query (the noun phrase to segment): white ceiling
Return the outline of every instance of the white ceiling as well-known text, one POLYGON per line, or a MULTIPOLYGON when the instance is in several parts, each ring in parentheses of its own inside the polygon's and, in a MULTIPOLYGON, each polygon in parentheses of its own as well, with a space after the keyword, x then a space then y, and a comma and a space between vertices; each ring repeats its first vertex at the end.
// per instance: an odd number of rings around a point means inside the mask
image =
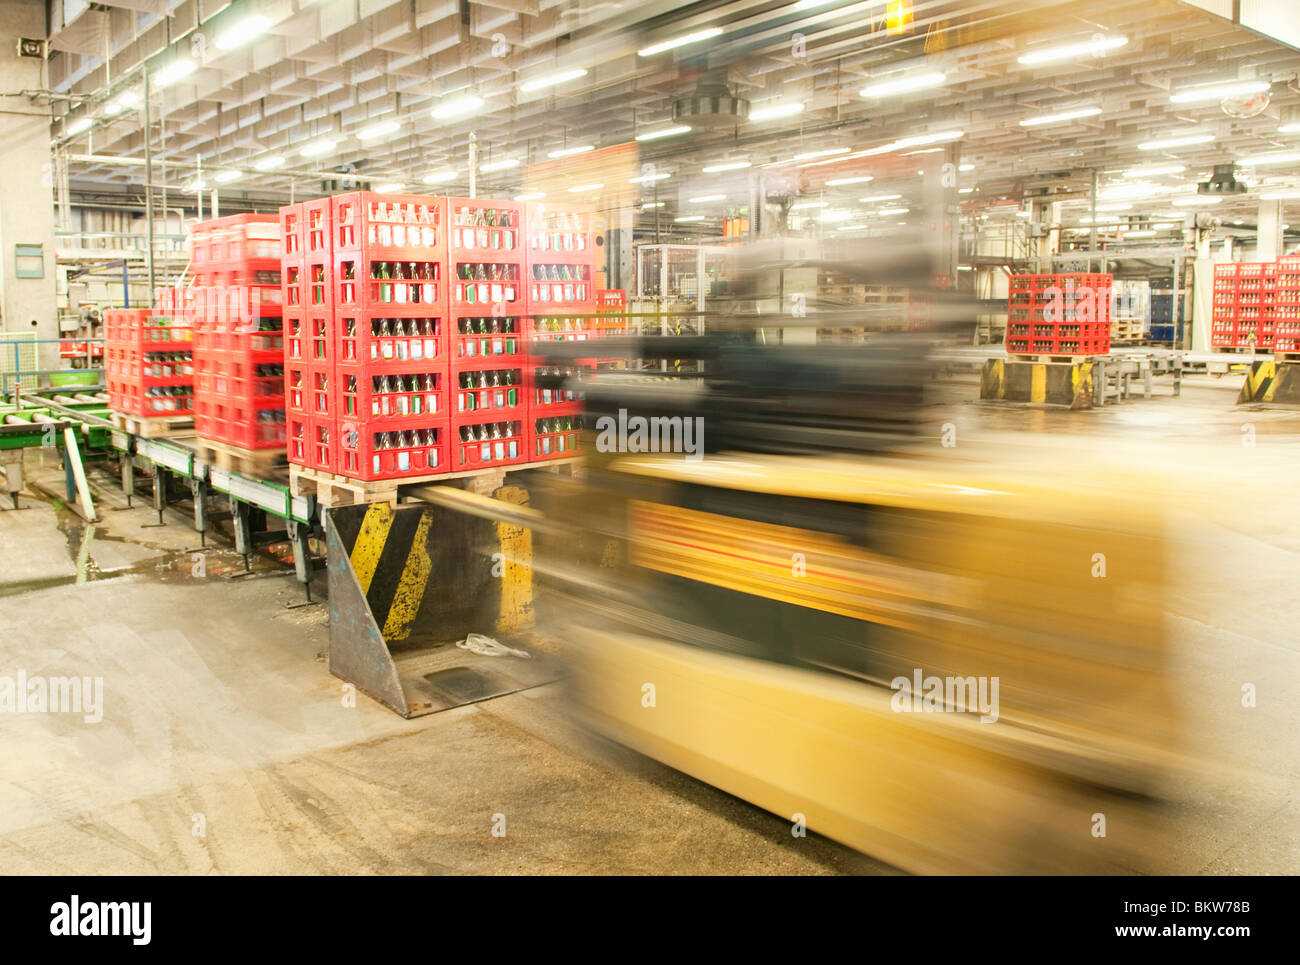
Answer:
MULTIPOLYGON (((905 196, 917 170, 939 155, 881 155, 824 167, 800 168, 788 162, 797 154, 834 145, 859 151, 935 130, 962 129, 961 159, 975 168, 961 176, 970 200, 1019 195, 1024 186, 1054 172, 1100 169, 1104 185, 1126 168, 1163 162, 1185 164, 1182 175, 1157 178, 1139 205, 1173 212, 1162 193, 1208 172, 1213 163, 1300 147, 1300 134, 1278 134, 1280 110, 1300 106, 1296 50, 1174 0, 915 1, 909 29, 892 34, 883 19, 884 4, 742 0, 679 5, 653 0, 253 0, 225 5, 195 0, 116 0, 90 8, 78 0, 56 1, 49 86, 88 99, 51 126, 75 184, 105 190, 142 184, 142 167, 81 160, 87 156, 142 159, 145 140, 138 108, 103 121, 104 107, 126 91, 140 91, 140 65, 157 71, 175 56, 195 54, 201 66, 185 79, 151 94, 154 158, 173 165, 165 176, 174 186, 190 179, 180 164, 247 172, 222 193, 250 190, 261 196, 319 193, 319 181, 337 165, 351 165, 361 177, 447 194, 467 190, 465 151, 472 131, 485 160, 539 160, 565 144, 614 145, 671 121, 673 100, 690 92, 703 68, 724 68, 733 92, 752 101, 801 101, 807 109, 798 117, 642 143, 639 157, 674 175, 654 188, 673 207, 718 185, 740 184, 759 170, 792 172, 812 191, 829 178, 870 172, 873 192, 895 184, 905 196), (1271 106, 1254 119, 1231 118, 1217 104, 1171 104, 1170 90, 1242 76, 1272 80, 1271 106), (1099 33, 1126 36, 1130 42, 1102 57, 1084 56, 1037 67, 1017 62, 1027 49, 1090 38, 1099 33), (902 67, 945 72, 942 87, 873 102, 857 94, 870 79, 902 67), (215 41, 235 21, 255 12, 270 20, 269 32, 240 49, 219 51, 215 41), (430 111, 442 98, 469 88, 485 99, 484 107, 465 119, 436 121, 430 111), (665 54, 638 57, 638 48, 705 27, 721 27, 721 36, 665 54), (1140 151, 1139 142, 1190 130, 1214 135, 1214 142, 1171 151, 1140 151), (1081 106, 1102 107, 1098 115, 1040 129, 1019 126, 1025 117, 1081 106), (549 91, 521 92, 520 83, 568 66, 586 68, 587 75, 549 91), (354 135, 376 120, 400 120, 397 134, 364 144, 354 135), (746 157, 756 168, 722 175, 700 173, 710 161, 746 157), (328 134, 337 148, 318 159, 297 154, 302 144, 328 134), (100 119, 92 130, 67 139, 67 123, 85 111, 100 119), (277 174, 250 174, 253 162, 275 154, 289 159, 277 174), (436 189, 421 187, 425 173, 450 166, 459 176, 436 189)), ((479 194, 517 194, 526 167, 480 176, 479 194)), ((1267 190, 1299 183, 1300 163, 1248 170, 1267 190)), ((1217 207, 1225 213, 1253 212, 1260 191, 1217 207)), ((856 185, 828 195, 846 204, 867 190, 856 185)))

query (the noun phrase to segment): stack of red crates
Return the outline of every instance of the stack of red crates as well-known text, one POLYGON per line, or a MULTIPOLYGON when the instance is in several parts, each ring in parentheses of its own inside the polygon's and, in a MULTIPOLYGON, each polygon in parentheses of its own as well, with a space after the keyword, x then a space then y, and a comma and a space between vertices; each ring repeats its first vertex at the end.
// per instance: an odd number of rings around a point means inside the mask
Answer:
POLYGON ((362 480, 427 476, 448 471, 450 458, 447 286, 447 213, 444 198, 357 192, 281 209, 286 310, 285 377, 289 427, 289 462, 362 480))
POLYGON ((241 214, 198 223, 191 233, 192 280, 185 297, 194 335, 195 431, 200 438, 248 451, 284 448, 285 443, 284 354, 282 335, 282 294, 279 232, 275 215, 241 214))
POLYGON ((1006 348, 1009 355, 1095 356, 1108 354, 1110 349, 1110 298, 1113 276, 1108 273, 1057 273, 1012 276, 1010 280, 1006 348))
POLYGON ((490 468, 528 462, 528 399, 526 383, 526 325, 524 212, 521 204, 502 200, 450 198, 446 201, 449 221, 448 247, 451 422, 451 472, 490 468))
MULTIPOLYGON (((606 324, 595 284, 596 259, 590 207, 529 202, 525 212, 527 230, 526 291, 529 341, 585 341, 599 339, 606 324)), ((574 392, 560 388, 560 381, 577 370, 594 368, 595 357, 564 366, 546 365, 541 358, 530 359, 526 367, 529 406, 526 462, 569 457, 578 452, 582 400, 574 392)))
POLYGON ((1275 353, 1300 353, 1300 254, 1280 257, 1277 262, 1273 306, 1273 346, 1275 353))
POLYGON ((281 261, 287 450, 288 459, 292 463, 330 473, 337 472, 336 392, 334 386, 334 326, 332 236, 332 199, 324 198, 280 208, 281 261))
POLYGON ((182 312, 176 310, 174 295, 169 288, 159 292, 159 307, 155 309, 111 309, 104 312, 105 376, 112 410, 125 414, 145 418, 189 416, 193 414, 194 383, 192 334, 182 312))
POLYGON ((1275 300, 1278 265, 1274 262, 1221 263, 1215 266, 1211 344, 1216 347, 1257 348, 1272 348, 1274 344, 1275 300))
POLYGON ((596 304, 594 245, 589 208, 524 207, 511 201, 355 193, 281 208, 280 221, 288 455, 293 464, 364 480, 395 479, 495 468, 575 454, 581 400, 546 383, 561 381, 565 373, 528 354, 532 339, 587 340, 602 332, 596 304))

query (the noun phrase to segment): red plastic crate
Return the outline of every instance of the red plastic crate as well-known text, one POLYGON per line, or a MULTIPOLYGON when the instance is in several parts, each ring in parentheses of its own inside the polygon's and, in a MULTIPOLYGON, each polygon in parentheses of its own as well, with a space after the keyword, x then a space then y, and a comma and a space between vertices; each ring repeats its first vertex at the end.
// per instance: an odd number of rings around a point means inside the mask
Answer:
POLYGON ((579 454, 582 450, 577 415, 562 414, 530 417, 528 436, 528 461, 570 458, 579 454))
POLYGON ((280 256, 282 260, 301 262, 306 252, 304 236, 303 203, 282 206, 279 210, 280 240, 280 256))
POLYGON ((525 418, 528 409, 529 393, 527 382, 527 367, 520 361, 513 365, 487 364, 480 368, 456 367, 449 374, 449 407, 453 422, 499 422, 525 418))
POLYGON ((320 421, 334 421, 338 414, 338 380, 334 366, 286 362, 284 395, 286 414, 307 416, 320 421))
POLYGON ((523 232, 524 212, 521 204, 497 199, 479 199, 447 198, 448 232, 447 237, 448 257, 451 262, 522 262, 526 251, 523 232))
POLYGON ((360 423, 339 422, 337 473, 364 480, 395 479, 434 475, 449 471, 450 423, 444 419, 373 419, 360 423))
POLYGON ((386 366, 408 363, 423 364, 434 362, 444 365, 448 362, 447 322, 444 316, 431 314, 391 317, 386 314, 358 310, 340 313, 334 324, 336 328, 333 357, 339 365, 386 366))
MULTIPOLYGON (((446 315, 446 263, 441 259, 425 261, 390 261, 363 257, 359 252, 344 252, 337 255, 333 265, 333 282, 332 297, 335 309, 340 313, 355 310, 407 317, 429 313, 446 315)), ((309 284, 314 288, 315 282, 309 279, 309 284)))
POLYGON ((452 425, 451 456, 450 471, 460 471, 495 468, 528 461, 527 416, 525 412, 522 417, 506 420, 490 419, 480 420, 468 419, 454 420, 452 425))
POLYGON ((595 264, 596 252, 593 230, 594 209, 588 205, 571 205, 534 201, 526 203, 524 210, 528 259, 540 263, 595 264))
POLYGON ((354 192, 332 198, 332 247, 335 257, 346 252, 354 254, 359 262, 445 262, 447 251, 447 214, 446 199, 442 197, 354 192))
POLYGON ((290 311, 285 314, 283 320, 283 334, 284 356, 287 363, 308 362, 318 365, 328 364, 334 359, 334 332, 335 324, 332 311, 320 308, 307 311, 290 311))
POLYGON ((400 371, 377 371, 374 367, 356 366, 339 366, 337 372, 338 408, 337 415, 340 425, 350 422, 361 426, 373 420, 405 420, 421 424, 429 419, 442 420, 448 417, 450 395, 449 374, 445 364, 426 365, 417 362, 403 364, 400 371))
POLYGON ((332 420, 320 420, 290 412, 286 419, 286 450, 289 463, 329 473, 337 472, 338 461, 337 456, 338 434, 332 420))
POLYGON ((475 315, 459 310, 452 317, 448 342, 450 361, 453 367, 474 367, 491 364, 521 364, 527 355, 528 345, 527 320, 523 314, 500 316, 475 315))
POLYGON ((591 370, 589 366, 566 365, 562 366, 531 366, 525 379, 530 415, 536 418, 578 414, 582 411, 584 400, 579 393, 556 384, 584 369, 591 370))
POLYGON ((596 306, 595 295, 595 265, 534 261, 530 260, 527 266, 527 300, 531 313, 578 311, 593 312, 596 306))

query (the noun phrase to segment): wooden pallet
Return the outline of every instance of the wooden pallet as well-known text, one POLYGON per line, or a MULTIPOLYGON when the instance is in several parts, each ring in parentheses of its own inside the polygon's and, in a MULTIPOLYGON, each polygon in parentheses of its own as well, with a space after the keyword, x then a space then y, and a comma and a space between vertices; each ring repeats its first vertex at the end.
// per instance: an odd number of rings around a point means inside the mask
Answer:
POLYGON ((1273 354, 1274 361, 1280 363, 1285 362, 1289 363, 1300 362, 1300 352, 1282 351, 1275 351, 1273 354))
POLYGON ((1053 355, 1008 353, 1008 360, 1017 362, 1036 363, 1068 364, 1092 361, 1103 357, 1092 355, 1053 355))
POLYGON ((500 486, 506 474, 526 470, 542 469, 559 472, 560 467, 577 463, 582 457, 547 460, 499 467, 384 480, 366 481, 295 465, 289 466, 289 484, 293 496, 315 496, 317 503, 326 508, 384 502, 396 507, 398 498, 398 488, 455 481, 457 485, 479 490, 494 490, 500 486))
POLYGON ((110 420, 116 429, 146 438, 160 438, 193 436, 194 422, 192 416, 168 416, 142 417, 115 412, 110 412, 110 420))
POLYGON ((264 477, 272 471, 287 464, 286 452, 283 447, 259 450, 248 450, 217 441, 204 439, 200 437, 196 441, 196 455, 201 461, 225 471, 237 472, 250 476, 264 477))

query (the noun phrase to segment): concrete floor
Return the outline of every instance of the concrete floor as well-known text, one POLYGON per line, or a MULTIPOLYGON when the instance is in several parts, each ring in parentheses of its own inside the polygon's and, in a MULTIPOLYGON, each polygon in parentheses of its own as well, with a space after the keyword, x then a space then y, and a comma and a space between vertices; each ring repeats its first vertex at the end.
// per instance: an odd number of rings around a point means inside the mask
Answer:
MULTIPOLYGON (((816 836, 793 839, 787 822, 580 730, 565 715, 560 688, 554 685, 407 722, 361 696, 351 707, 325 665, 328 636, 323 606, 287 609, 302 593, 289 577, 227 580, 241 560, 224 548, 200 550, 180 513, 159 529, 152 509, 128 509, 110 486, 99 493, 103 522, 89 528, 45 495, 23 495, 19 511, 0 510, 0 674, 86 674, 104 677, 104 719, 94 726, 62 714, 0 714, 0 873, 891 873, 891 868, 816 836), (491 835, 494 814, 506 815, 506 837, 491 835)), ((1182 399, 1156 398, 1092 412, 1068 413, 972 404, 970 383, 953 386, 939 418, 959 427, 953 465, 1035 468, 1068 451, 1141 472, 1165 495, 1181 574, 1168 608, 1179 682, 1198 750, 1222 763, 1175 788, 1167 870, 1211 874, 1300 872, 1300 761, 1295 736, 1300 719, 1299 523, 1290 511, 1300 459, 1300 413, 1235 409, 1235 378, 1188 383, 1182 399), (1259 706, 1240 707, 1242 682, 1258 686, 1259 706), (1254 427, 1255 447, 1242 446, 1243 424, 1254 427)), ((60 485, 62 476, 33 452, 27 462, 34 484, 60 485)))

